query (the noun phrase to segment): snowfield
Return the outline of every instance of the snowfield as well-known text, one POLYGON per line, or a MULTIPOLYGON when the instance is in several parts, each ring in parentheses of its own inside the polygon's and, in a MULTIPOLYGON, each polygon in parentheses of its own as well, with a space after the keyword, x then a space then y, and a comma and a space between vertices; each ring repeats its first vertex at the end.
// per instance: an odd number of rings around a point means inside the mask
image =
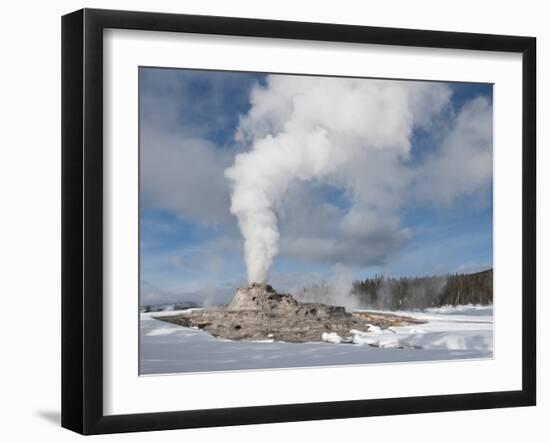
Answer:
POLYGON ((218 339, 203 331, 163 322, 154 318, 164 315, 173 315, 183 311, 142 313, 140 324, 140 375, 256 369, 284 368, 402 362, 435 361, 440 360, 493 358, 493 307, 468 306, 434 308, 421 312, 391 312, 417 318, 428 322, 423 324, 391 328, 384 330, 366 323, 364 331, 351 330, 349 336, 341 337, 334 333, 324 333, 322 343, 287 343, 268 340, 252 342, 243 342, 218 339))

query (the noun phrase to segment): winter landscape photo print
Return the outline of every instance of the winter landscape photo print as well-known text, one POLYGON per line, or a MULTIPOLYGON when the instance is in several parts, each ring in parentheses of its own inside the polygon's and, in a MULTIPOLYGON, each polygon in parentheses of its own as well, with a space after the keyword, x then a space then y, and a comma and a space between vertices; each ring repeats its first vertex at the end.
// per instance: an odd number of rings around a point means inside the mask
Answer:
POLYGON ((140 268, 139 374, 143 375, 437 361, 493 358, 493 84, 239 72, 151 67, 139 67, 140 268))

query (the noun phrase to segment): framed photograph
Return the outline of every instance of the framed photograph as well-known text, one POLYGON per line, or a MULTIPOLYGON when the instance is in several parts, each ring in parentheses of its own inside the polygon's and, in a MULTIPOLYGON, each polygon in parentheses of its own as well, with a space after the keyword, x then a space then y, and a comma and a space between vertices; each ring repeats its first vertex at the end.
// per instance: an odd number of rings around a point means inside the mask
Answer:
POLYGON ((84 9, 62 17, 62 284, 62 426, 83 434, 93 434, 523 406, 536 404, 536 148, 535 38, 236 18, 84 9))

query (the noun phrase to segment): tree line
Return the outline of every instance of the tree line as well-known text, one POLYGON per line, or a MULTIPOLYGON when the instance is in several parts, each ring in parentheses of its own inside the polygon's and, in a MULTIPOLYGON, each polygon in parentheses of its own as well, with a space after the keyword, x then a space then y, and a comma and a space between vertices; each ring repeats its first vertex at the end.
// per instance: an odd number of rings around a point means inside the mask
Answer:
POLYGON ((352 287, 352 294, 357 298, 360 305, 367 308, 389 310, 420 309, 450 305, 454 306, 468 304, 490 305, 493 301, 493 269, 470 274, 452 274, 444 276, 409 277, 394 278, 381 276, 377 276, 363 280, 355 281, 352 287))

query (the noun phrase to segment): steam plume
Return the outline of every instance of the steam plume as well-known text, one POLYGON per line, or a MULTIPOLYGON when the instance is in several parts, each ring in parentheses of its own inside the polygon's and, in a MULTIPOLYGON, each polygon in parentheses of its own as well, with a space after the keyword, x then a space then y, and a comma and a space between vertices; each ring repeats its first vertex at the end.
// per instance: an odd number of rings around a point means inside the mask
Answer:
POLYGON ((450 94, 448 88, 438 84, 356 79, 299 77, 295 76, 268 76, 266 86, 257 85, 252 91, 250 112, 241 119, 236 138, 251 149, 237 155, 233 165, 224 172, 232 184, 231 211, 236 217, 244 240, 244 252, 249 282, 266 282, 272 261, 279 251, 279 227, 275 207, 286 191, 294 182, 312 180, 336 184, 345 190, 353 198, 350 212, 355 218, 375 207, 384 205, 383 201, 369 201, 371 193, 362 190, 364 182, 352 176, 359 169, 352 167, 359 162, 369 162, 369 154, 383 151, 397 162, 407 158, 410 148, 410 139, 414 125, 428 125, 430 115, 440 111, 448 102, 450 94))

